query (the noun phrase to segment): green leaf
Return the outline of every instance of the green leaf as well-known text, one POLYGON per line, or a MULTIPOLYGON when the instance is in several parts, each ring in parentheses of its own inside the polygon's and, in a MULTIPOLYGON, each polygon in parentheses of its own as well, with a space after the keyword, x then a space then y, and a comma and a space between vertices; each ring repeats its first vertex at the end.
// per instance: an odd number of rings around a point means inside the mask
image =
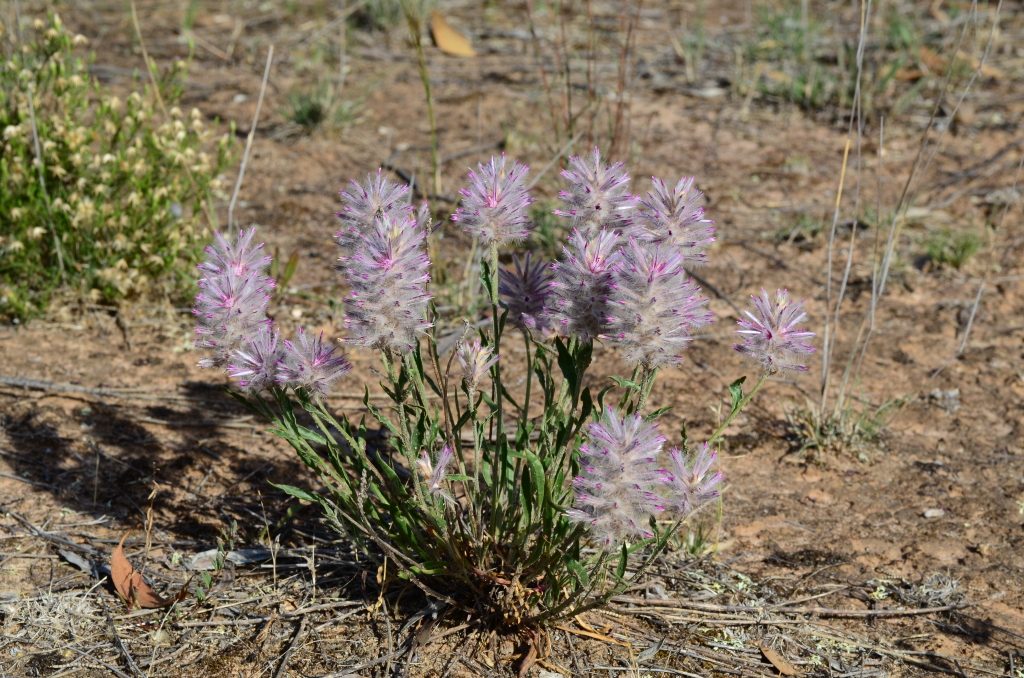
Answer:
POLYGON ((560 338, 556 338, 555 345, 558 352, 558 365, 562 372, 563 376, 569 383, 571 392, 575 394, 577 389, 578 374, 575 361, 565 346, 560 338))
POLYGON ((608 378, 616 383, 619 387, 632 389, 638 391, 641 389, 641 386, 630 380, 622 378, 615 376, 609 376, 608 378))
POLYGON ((660 416, 666 412, 674 408, 674 406, 665 406, 654 411, 650 414, 645 417, 645 420, 652 421, 660 416))
POLYGON ((732 412, 736 412, 739 407, 739 403, 743 398, 743 391, 742 386, 745 381, 746 377, 744 376, 731 383, 728 388, 732 398, 732 412))
POLYGON ((301 436, 306 439, 322 445, 329 445, 326 437, 319 434, 304 427, 300 427, 298 431, 301 436))
POLYGON ((622 581, 626 570, 629 552, 626 544, 624 542, 622 545, 618 564, 616 568, 616 578, 622 581))
POLYGON ((582 422, 586 420, 594 410, 593 402, 589 386, 583 390, 581 397, 582 408, 579 417, 579 421, 582 422))
POLYGON ((590 578, 585 568, 575 559, 569 556, 565 556, 564 562, 567 568, 577 581, 579 585, 578 588, 585 588, 589 586, 590 582, 590 578))
POLYGON ((296 498, 307 501, 315 502, 319 503, 319 496, 302 489, 293 486, 273 483, 269 483, 275 487, 296 498))

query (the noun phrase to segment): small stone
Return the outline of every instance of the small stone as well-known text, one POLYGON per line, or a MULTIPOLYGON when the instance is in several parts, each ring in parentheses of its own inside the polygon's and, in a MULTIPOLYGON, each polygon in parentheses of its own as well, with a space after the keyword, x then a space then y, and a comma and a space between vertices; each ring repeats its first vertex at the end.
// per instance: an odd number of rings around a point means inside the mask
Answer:
POLYGON ((942 518, 945 514, 944 510, 939 508, 932 508, 924 511, 922 515, 926 518, 942 518))

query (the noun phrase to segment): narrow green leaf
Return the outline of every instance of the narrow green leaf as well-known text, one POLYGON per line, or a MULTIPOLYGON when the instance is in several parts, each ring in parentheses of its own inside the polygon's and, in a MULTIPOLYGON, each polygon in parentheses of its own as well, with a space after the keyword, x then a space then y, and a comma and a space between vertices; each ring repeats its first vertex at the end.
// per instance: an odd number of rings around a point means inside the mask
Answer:
POLYGON ((269 483, 275 487, 296 498, 307 501, 315 502, 319 503, 319 496, 302 489, 293 486, 273 483, 269 483))
POLYGON ((745 381, 746 377, 744 376, 731 383, 728 388, 732 398, 732 412, 734 412, 738 409, 740 401, 742 400, 744 395, 742 386, 745 381))
POLYGON ((564 561, 567 568, 577 581, 578 583, 578 588, 585 588, 589 586, 590 582, 590 578, 585 568, 575 559, 569 556, 565 556, 564 561))
POLYGON ((629 552, 625 543, 623 543, 621 549, 619 560, 616 569, 616 578, 622 581, 626 570, 629 552))
POLYGON ((618 386, 623 388, 627 388, 638 391, 641 389, 640 385, 628 379, 621 378, 616 376, 608 376, 609 379, 615 382, 618 386))
POLYGON ((648 421, 652 421, 660 416, 666 412, 674 408, 674 406, 665 406, 654 411, 650 414, 644 418, 648 421))

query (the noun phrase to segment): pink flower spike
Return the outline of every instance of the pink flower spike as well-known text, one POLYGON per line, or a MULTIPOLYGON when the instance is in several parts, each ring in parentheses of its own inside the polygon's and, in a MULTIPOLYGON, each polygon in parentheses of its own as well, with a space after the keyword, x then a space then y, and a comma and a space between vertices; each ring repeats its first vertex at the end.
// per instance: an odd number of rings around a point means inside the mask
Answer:
POLYGON ((300 327, 298 331, 299 347, 289 341, 284 341, 285 349, 285 356, 279 369, 278 382, 297 388, 303 388, 313 398, 323 398, 327 393, 331 382, 350 370, 351 366, 344 355, 334 356, 336 347, 329 344, 324 345, 322 333, 316 337, 307 333, 300 327))
POLYGON ((534 201, 525 188, 525 179, 528 167, 515 162, 506 170, 506 159, 503 153, 500 157, 492 157, 487 165, 479 164, 477 172, 469 172, 471 187, 460 191, 464 198, 452 220, 462 224, 466 232, 478 237, 485 249, 494 242, 499 247, 525 239, 533 228, 528 215, 528 207, 534 201))
POLYGON ((622 262, 615 273, 609 325, 600 339, 620 344, 624 349, 626 361, 631 364, 641 364, 650 369, 667 365, 678 367, 683 363, 682 351, 692 339, 691 331, 713 321, 714 316, 706 307, 708 300, 700 295, 700 289, 689 277, 685 269, 683 256, 669 244, 644 246, 632 237, 628 245, 622 248, 622 262))
POLYGON ((568 183, 567 190, 559 192, 560 198, 565 205, 564 209, 554 210, 554 214, 571 219, 573 226, 589 238, 602 229, 613 230, 624 233, 630 222, 630 217, 636 206, 636 199, 629 192, 630 176, 625 172, 623 163, 615 163, 609 166, 604 166, 599 149, 595 147, 589 158, 579 157, 570 158, 571 170, 566 170, 561 173, 568 183))
POLYGON ((763 288, 760 296, 753 296, 752 300, 756 314, 746 311, 750 319, 742 319, 737 322, 742 329, 735 331, 744 337, 743 344, 734 344, 734 349, 748 356, 761 365, 770 374, 785 370, 807 371, 802 363, 802 357, 814 353, 815 347, 800 340, 813 337, 815 333, 795 328, 796 324, 807 317, 802 308, 804 301, 794 303, 789 300, 787 290, 777 290, 774 301, 763 288))
POLYGON ((606 331, 609 320, 610 296, 613 290, 613 279, 621 256, 617 246, 618 234, 613 231, 602 230, 590 241, 578 229, 572 235, 560 261, 552 265, 555 276, 545 309, 545 315, 552 323, 556 331, 567 336, 575 336, 582 341, 591 341, 606 331))
POLYGON ((669 501, 678 518, 683 519, 719 495, 715 487, 723 481, 725 477, 719 472, 709 473, 716 459, 716 454, 705 442, 700 451, 687 459, 678 447, 669 452, 672 463, 671 473, 665 479, 670 487, 669 501))
POLYGON ((228 375, 237 379, 244 392, 257 393, 274 385, 277 380, 281 357, 281 351, 278 344, 279 330, 261 326, 255 337, 246 339, 246 345, 234 352, 232 356, 232 362, 227 368, 228 375))
POLYGON ((694 188, 695 177, 681 179, 673 190, 669 190, 664 181, 655 177, 653 181, 654 190, 638 200, 641 207, 632 221, 631 234, 639 240, 656 244, 661 243, 674 247, 684 259, 687 265, 699 265, 705 262, 707 249, 714 241, 714 222, 704 218, 704 209, 699 203, 703 194, 694 188))
POLYGON ((373 229, 375 221, 385 216, 393 220, 398 220, 414 211, 410 203, 409 187, 405 184, 393 183, 379 168, 376 175, 368 174, 364 185, 351 180, 352 188, 339 192, 344 205, 342 211, 335 214, 342 220, 342 230, 338 232, 338 242, 344 247, 351 246, 353 234, 364 233, 373 229))
POLYGON ((522 261, 518 256, 514 256, 515 273, 502 268, 499 272, 499 294, 505 307, 508 311, 508 321, 514 326, 522 330, 528 328, 533 331, 543 334, 547 328, 547 319, 542 315, 551 287, 551 266, 542 261, 531 261, 532 253, 528 251, 522 261))
POLYGON ((654 484, 664 479, 665 472, 654 467, 665 440, 656 430, 656 425, 646 421, 638 414, 620 419, 616 411, 608 406, 600 421, 589 426, 587 442, 579 448, 581 475, 572 480, 576 489, 574 507, 565 512, 571 520, 588 524, 594 541, 605 549, 615 548, 624 538, 645 539, 653 536, 649 528, 650 518, 663 510, 662 502, 652 491, 654 484))

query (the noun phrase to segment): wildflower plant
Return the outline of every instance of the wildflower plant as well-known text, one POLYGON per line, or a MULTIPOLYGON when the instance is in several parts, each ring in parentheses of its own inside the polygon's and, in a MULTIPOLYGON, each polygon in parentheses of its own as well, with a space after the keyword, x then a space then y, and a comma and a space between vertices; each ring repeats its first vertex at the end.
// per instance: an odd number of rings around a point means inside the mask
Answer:
POLYGON ((378 175, 344 194, 338 268, 350 287, 343 345, 378 353, 383 365, 381 385, 390 402, 384 409, 374 404, 366 387, 363 403, 369 419, 351 420, 327 407, 331 386, 351 365, 326 338, 302 332, 296 340, 280 340, 270 320, 239 314, 238 325, 209 319, 212 289, 245 290, 245 310, 263 309, 256 290, 266 290, 265 259, 249 231, 216 242, 201 269, 198 344, 214 351, 204 365, 224 367, 240 384, 236 398, 267 419, 327 487, 322 493, 281 485, 292 496, 318 504, 332 526, 428 594, 466 613, 510 624, 536 624, 598 606, 637 581, 682 521, 717 497, 723 474, 716 470, 714 445, 735 416, 777 368, 797 366, 809 334, 792 328, 804 316, 782 291, 767 307, 758 299, 754 321, 741 321, 742 350, 759 362, 762 378, 745 394, 741 377, 729 386, 733 405, 721 426, 694 452, 687 441, 669 451, 657 420, 666 408, 651 410, 646 403, 659 369, 680 368, 694 329, 714 320, 684 264, 693 260, 694 242, 707 242, 712 232, 686 192, 693 183, 681 182, 669 219, 694 226, 684 240, 637 238, 621 165, 604 167, 596 150, 589 160, 573 159, 566 192, 578 212, 564 215, 575 229, 560 261, 547 264, 526 257, 507 269, 499 267, 498 245, 529 232, 524 166, 495 157, 470 178, 463 209, 453 217, 489 242, 481 266, 482 282, 490 297, 489 325, 442 353, 429 288, 428 223, 412 213, 405 189, 378 175), (622 351, 633 369, 632 375, 610 375, 610 385, 599 389, 588 377, 595 347, 622 351), (526 370, 514 372, 503 344, 525 344, 526 370), (211 327, 247 328, 240 336, 211 346, 211 327), (524 392, 507 376, 510 372, 525 377, 524 392), (627 577, 630 558, 641 559, 627 577), (587 192, 603 194, 586 203, 587 192))
POLYGON ((55 13, 39 21, 0 63, 0 296, 0 317, 16 318, 40 314, 54 290, 63 285, 97 301, 142 294, 154 288, 169 295, 192 289, 192 270, 210 236, 212 196, 222 196, 219 175, 229 162, 230 134, 213 143, 200 110, 182 111, 175 105, 183 91, 188 62, 180 61, 156 78, 168 115, 156 106, 153 88, 139 88, 123 100, 102 89, 89 73, 88 60, 75 54, 88 40, 69 33, 55 13))

